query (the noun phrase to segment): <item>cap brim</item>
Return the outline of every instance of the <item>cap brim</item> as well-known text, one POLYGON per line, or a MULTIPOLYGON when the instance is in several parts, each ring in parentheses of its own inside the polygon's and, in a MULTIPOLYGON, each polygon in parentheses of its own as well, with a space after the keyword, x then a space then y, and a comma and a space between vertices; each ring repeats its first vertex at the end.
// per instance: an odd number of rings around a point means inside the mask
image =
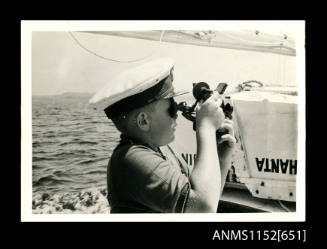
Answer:
POLYGON ((179 91, 175 91, 171 92, 167 95, 163 97, 165 99, 174 97, 182 95, 189 93, 190 93, 189 91, 185 90, 177 90, 179 91))

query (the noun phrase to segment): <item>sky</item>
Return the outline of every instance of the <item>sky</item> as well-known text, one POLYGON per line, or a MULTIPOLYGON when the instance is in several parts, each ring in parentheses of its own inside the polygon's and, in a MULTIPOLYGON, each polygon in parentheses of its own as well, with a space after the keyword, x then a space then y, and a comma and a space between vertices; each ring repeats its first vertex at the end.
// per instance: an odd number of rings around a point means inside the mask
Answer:
MULTIPOLYGON (((219 82, 226 82, 233 85, 249 80, 258 80, 266 84, 291 85, 299 84, 296 74, 296 57, 269 53, 221 48, 202 47, 198 46, 163 42, 131 38, 76 32, 71 33, 67 30, 60 30, 48 28, 46 26, 41 29, 32 30, 31 61, 32 78, 31 83, 32 95, 54 95, 69 92, 83 92, 94 93, 99 90, 117 74, 126 68, 134 66, 156 57, 165 56, 172 57, 175 61, 174 80, 175 87, 190 90, 193 82, 204 81, 214 87, 219 82), (87 49, 103 57, 121 61, 137 60, 146 57, 146 59, 139 62, 127 63, 115 62, 100 58, 88 52, 80 46, 78 42, 87 49)), ((268 24, 279 31, 295 35, 294 25, 289 26, 282 22, 277 22, 268 24)), ((241 29, 254 27, 243 22, 238 25, 241 29)))

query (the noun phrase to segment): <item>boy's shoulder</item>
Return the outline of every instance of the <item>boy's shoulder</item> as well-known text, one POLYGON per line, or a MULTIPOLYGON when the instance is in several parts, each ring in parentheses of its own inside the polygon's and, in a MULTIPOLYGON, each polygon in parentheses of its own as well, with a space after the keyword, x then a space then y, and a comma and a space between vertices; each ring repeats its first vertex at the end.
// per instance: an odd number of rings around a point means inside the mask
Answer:
POLYGON ((122 144, 117 146, 113 153, 111 157, 110 164, 115 164, 113 165, 120 164, 119 168, 126 170, 139 170, 149 172, 153 170, 154 166, 165 161, 159 153, 144 145, 136 144, 122 144))

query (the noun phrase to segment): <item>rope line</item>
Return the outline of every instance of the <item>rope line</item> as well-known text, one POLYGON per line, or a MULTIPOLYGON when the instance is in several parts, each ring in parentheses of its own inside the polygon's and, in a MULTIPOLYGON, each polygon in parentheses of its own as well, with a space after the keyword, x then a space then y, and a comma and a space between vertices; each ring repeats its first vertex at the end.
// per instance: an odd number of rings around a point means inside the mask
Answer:
POLYGON ((243 82, 238 85, 238 89, 242 91, 243 89, 244 91, 245 87, 252 87, 254 86, 250 84, 253 83, 258 84, 259 87, 263 87, 265 85, 261 82, 256 80, 251 80, 243 82))
POLYGON ((292 211, 284 205, 279 199, 278 201, 279 204, 285 211, 290 212, 292 211))
POLYGON ((260 42, 248 40, 242 39, 243 38, 232 36, 234 35, 226 34, 225 32, 217 30, 217 31, 221 33, 227 37, 231 38, 232 39, 242 41, 248 43, 257 44, 261 46, 273 46, 280 47, 280 45, 283 45, 283 41, 277 42, 260 42))
MULTIPOLYGON (((91 54, 96 56, 102 59, 115 62, 124 63, 131 63, 141 61, 152 56, 154 54, 155 50, 154 50, 148 55, 144 57, 139 58, 134 60, 124 60, 126 61, 114 59, 106 57, 105 57, 94 52, 87 48, 82 44, 81 43, 73 34, 73 33, 69 31, 70 32, 68 32, 76 43, 83 49, 91 54)), ((161 33, 161 36, 159 41, 160 43, 160 45, 164 34, 164 29, 161 33)))

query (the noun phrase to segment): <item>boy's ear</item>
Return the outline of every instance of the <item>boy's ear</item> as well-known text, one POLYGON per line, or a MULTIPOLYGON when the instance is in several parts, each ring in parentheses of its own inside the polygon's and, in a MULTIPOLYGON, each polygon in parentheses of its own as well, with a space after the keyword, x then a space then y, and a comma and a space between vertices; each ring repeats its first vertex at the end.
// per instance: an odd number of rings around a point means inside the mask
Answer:
POLYGON ((142 112, 138 114, 136 120, 137 126, 143 131, 149 131, 150 127, 150 122, 148 114, 144 112, 142 112))

